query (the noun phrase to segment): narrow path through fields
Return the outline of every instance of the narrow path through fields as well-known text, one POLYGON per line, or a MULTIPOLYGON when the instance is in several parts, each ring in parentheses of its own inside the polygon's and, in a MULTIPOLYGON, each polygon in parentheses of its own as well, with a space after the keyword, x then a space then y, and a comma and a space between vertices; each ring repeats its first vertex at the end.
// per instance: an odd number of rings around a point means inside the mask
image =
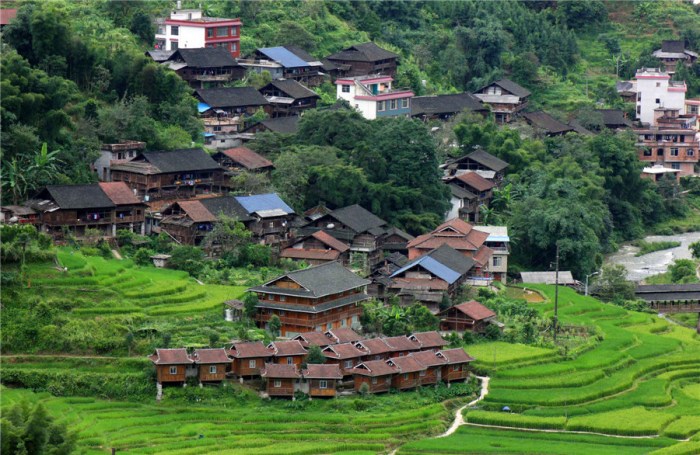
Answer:
POLYGON ((454 433, 458 428, 459 426, 464 425, 463 410, 474 405, 484 399, 484 397, 488 394, 490 377, 486 376, 482 377, 476 377, 481 380, 482 383, 481 392, 478 398, 472 401, 460 408, 456 411, 455 418, 451 426, 442 434, 436 437, 441 438, 446 437, 454 433))

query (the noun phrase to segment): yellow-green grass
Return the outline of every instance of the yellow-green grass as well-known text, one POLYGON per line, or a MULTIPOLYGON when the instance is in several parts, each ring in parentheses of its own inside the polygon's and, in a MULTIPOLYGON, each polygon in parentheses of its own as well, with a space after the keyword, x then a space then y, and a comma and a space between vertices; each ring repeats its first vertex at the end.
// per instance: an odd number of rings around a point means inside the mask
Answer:
POLYGON ((557 353, 555 350, 530 346, 522 344, 516 344, 501 342, 488 342, 467 346, 466 350, 471 355, 477 359, 477 364, 491 367, 536 360, 557 357, 557 353))

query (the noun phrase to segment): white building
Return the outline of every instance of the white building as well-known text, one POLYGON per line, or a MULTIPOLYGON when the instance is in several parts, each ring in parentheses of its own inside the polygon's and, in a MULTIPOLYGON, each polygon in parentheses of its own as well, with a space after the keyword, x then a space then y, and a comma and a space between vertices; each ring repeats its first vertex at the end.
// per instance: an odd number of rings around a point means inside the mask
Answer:
POLYGON ((345 99, 367 119, 375 119, 380 117, 405 116, 411 116, 411 100, 414 96, 413 91, 406 89, 392 89, 393 78, 389 76, 372 75, 368 76, 347 77, 336 80, 337 90, 337 99, 345 99))
POLYGON ((655 126, 655 110, 660 108, 673 109, 678 109, 680 114, 685 114, 685 95, 687 88, 684 81, 671 81, 668 73, 655 68, 641 68, 635 75, 637 91, 636 112, 636 119, 643 123, 651 126, 655 126))
POLYGON ((475 230, 490 234, 483 244, 493 251, 488 268, 493 275, 495 280, 505 283, 508 266, 509 246, 510 239, 509 239, 507 226, 474 226, 475 230))
POLYGON ((240 33, 242 24, 240 19, 214 18, 203 16, 201 10, 185 9, 172 10, 170 17, 157 23, 156 42, 156 49, 171 51, 183 48, 221 47, 229 51, 234 58, 240 57, 240 33))

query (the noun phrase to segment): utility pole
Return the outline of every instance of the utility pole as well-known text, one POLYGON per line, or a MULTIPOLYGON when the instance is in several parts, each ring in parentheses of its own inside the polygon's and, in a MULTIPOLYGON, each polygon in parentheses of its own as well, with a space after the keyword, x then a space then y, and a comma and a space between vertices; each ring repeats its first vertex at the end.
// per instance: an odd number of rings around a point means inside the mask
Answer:
POLYGON ((557 335, 558 311, 558 296, 559 274, 559 244, 557 241, 556 248, 555 276, 555 296, 554 307, 553 330, 553 340, 556 344, 557 335))

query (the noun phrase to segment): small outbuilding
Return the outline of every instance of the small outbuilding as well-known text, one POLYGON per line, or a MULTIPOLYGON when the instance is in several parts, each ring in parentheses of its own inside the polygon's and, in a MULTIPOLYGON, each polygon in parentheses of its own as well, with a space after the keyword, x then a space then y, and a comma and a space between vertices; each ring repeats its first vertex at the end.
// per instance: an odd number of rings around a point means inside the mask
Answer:
POLYGON ((487 327, 490 323, 495 322, 496 314, 491 310, 477 301, 472 300, 446 309, 439 313, 441 330, 448 331, 456 331, 460 332, 467 331, 477 333, 484 333, 487 327))
POLYGON ((340 369, 339 365, 332 365, 308 364, 306 369, 302 371, 303 378, 307 380, 308 386, 308 393, 310 397, 335 397, 337 382, 343 379, 343 375, 340 369))
POLYGON ((266 381, 266 389, 267 393, 270 397, 274 396, 281 397, 293 397, 294 393, 298 386, 301 376, 296 365, 278 364, 267 363, 259 373, 266 381))

